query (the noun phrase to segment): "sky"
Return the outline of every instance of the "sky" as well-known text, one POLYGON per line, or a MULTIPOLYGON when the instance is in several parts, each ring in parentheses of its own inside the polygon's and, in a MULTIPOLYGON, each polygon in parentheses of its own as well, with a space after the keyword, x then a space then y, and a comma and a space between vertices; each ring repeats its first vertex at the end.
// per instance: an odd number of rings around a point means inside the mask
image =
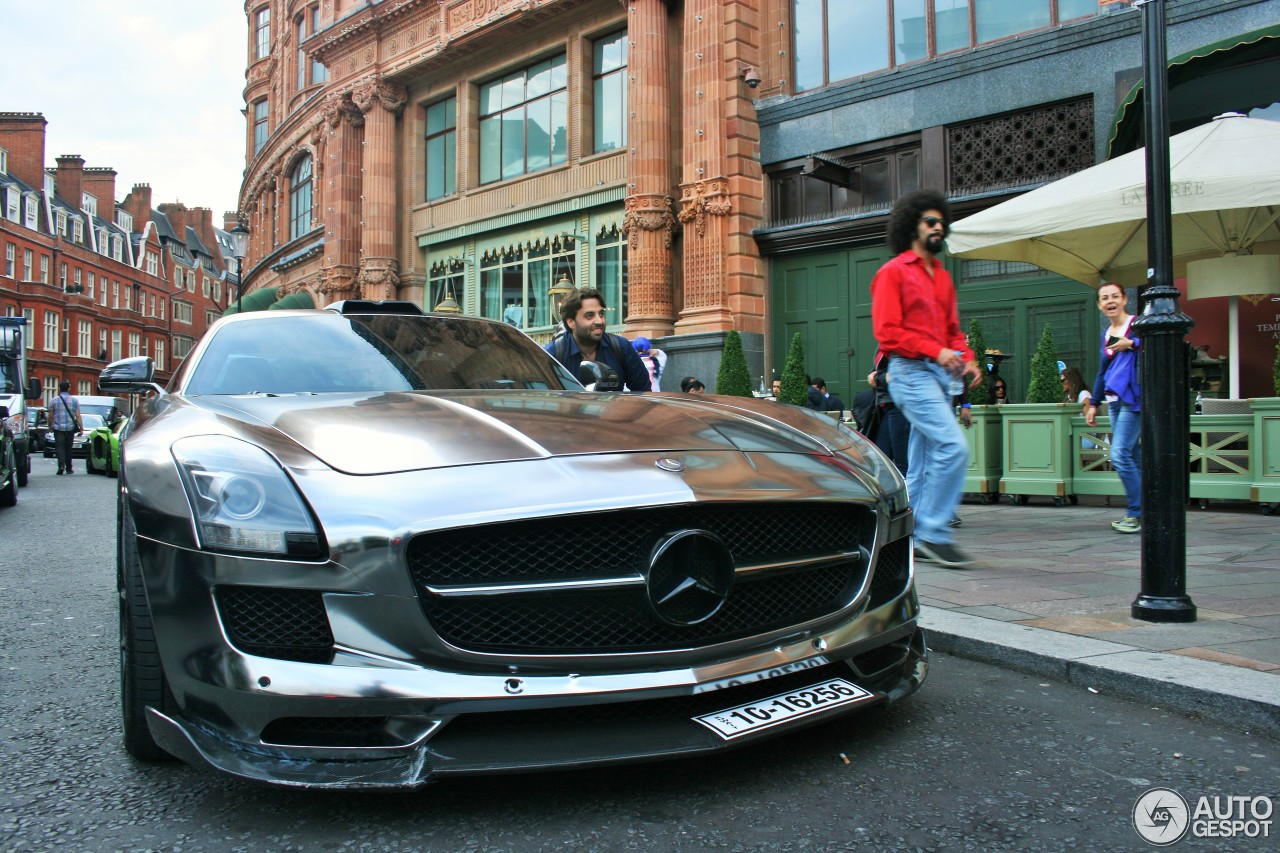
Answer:
POLYGON ((222 226, 222 213, 235 209, 245 161, 245 121, 242 111, 248 23, 240 0, 0 0, 0 25, 6 35, 0 72, 0 111, 41 112, 47 121, 45 167, 55 167, 58 155, 79 154, 87 167, 114 167, 118 201, 137 183, 151 184, 154 205, 178 200, 190 207, 211 207, 215 225, 222 226))

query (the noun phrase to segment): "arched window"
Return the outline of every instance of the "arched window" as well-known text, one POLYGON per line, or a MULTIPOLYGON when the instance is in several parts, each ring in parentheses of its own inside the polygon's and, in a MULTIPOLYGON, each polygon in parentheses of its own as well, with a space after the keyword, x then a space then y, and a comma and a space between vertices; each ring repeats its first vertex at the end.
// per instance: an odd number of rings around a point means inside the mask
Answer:
POLYGON ((312 162, 310 154, 299 159, 292 172, 290 179, 290 239, 295 239, 311 230, 312 198, 312 162))

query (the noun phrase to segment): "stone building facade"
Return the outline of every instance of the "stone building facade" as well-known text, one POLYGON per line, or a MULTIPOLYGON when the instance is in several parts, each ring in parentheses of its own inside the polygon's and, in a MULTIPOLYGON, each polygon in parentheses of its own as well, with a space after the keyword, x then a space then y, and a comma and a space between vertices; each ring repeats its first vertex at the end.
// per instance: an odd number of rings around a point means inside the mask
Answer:
POLYGON ((367 3, 262 1, 248 3, 250 37, 246 97, 248 167, 241 198, 246 226, 253 232, 245 286, 302 304, 352 297, 408 299, 431 309, 452 297, 465 312, 513 322, 538 339, 552 335, 564 287, 596 287, 607 295, 612 329, 657 340, 668 352, 669 391, 688 372, 712 381, 725 331, 737 328, 759 370, 766 320, 765 274, 751 234, 761 221, 764 199, 755 116, 746 71, 759 64, 760 0, 415 0, 367 3))

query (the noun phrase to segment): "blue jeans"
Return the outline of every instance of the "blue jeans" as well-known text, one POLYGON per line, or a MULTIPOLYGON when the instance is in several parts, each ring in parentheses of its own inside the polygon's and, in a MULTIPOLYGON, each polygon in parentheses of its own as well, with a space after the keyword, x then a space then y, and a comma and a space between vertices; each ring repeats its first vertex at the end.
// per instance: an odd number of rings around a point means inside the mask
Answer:
POLYGON ((886 404, 881 410, 881 418, 875 441, 877 445, 894 463, 901 473, 908 474, 910 425, 895 404, 886 404))
POLYGON ((894 402, 910 424, 908 479, 909 500, 915 511, 915 530, 917 537, 928 543, 947 544, 954 540, 948 522, 953 516, 962 496, 964 478, 968 463, 968 448, 949 395, 949 374, 936 363, 892 357, 889 366, 889 391, 894 402))
POLYGON ((1140 518, 1142 514, 1141 505, 1142 490, 1140 460, 1138 452, 1141 429, 1141 413, 1127 404, 1118 401, 1108 403, 1112 431, 1110 451, 1110 461, 1121 481, 1125 491, 1127 503, 1126 516, 1140 518))

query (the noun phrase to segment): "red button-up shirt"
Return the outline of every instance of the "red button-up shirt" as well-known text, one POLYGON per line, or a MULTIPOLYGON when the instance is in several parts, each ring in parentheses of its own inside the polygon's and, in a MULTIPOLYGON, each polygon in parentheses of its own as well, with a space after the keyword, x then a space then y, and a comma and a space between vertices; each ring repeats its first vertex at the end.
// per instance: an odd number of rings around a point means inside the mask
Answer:
POLYGON ((910 358, 936 359, 943 349, 960 350, 966 363, 976 358, 960 329, 954 285, 948 272, 936 258, 932 260, 934 275, 930 277, 924 266, 925 260, 909 249, 889 261, 878 271, 871 284, 873 329, 882 352, 910 358))

